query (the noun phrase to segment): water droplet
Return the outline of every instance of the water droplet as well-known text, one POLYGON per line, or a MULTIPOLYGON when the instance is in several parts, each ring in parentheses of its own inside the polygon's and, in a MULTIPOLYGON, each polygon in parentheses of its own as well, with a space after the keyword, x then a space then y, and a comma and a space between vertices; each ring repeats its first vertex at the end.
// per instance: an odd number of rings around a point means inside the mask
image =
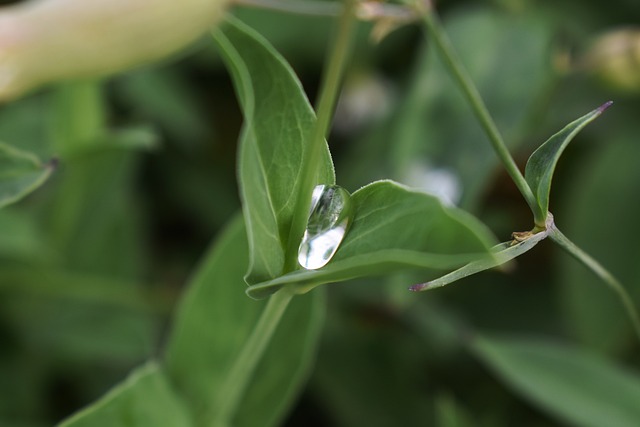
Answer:
POLYGON ((335 254, 345 235, 350 224, 352 215, 352 208, 349 192, 339 186, 325 185, 318 185, 313 190, 311 206, 308 223, 299 248, 298 257, 299 264, 306 269, 312 270, 321 268, 327 264, 335 254))

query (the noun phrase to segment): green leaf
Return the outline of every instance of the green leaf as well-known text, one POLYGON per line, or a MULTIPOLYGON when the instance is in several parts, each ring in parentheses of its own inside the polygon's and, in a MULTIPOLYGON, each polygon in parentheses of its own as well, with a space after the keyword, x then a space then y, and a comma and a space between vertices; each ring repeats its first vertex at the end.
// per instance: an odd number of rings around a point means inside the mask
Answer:
POLYGON ((64 267, 71 270, 136 280, 143 274, 146 267, 143 246, 140 205, 135 185, 136 172, 141 160, 140 153, 120 147, 112 149, 98 149, 98 144, 91 144, 74 152, 72 156, 63 162, 56 180, 55 194, 50 202, 49 225, 53 245, 63 256, 64 267))
POLYGON ((136 370, 121 384, 117 386, 101 399, 59 424, 60 427, 119 427, 123 426, 136 427, 154 427, 159 426, 186 427, 192 425, 184 406, 172 391, 162 370, 154 363, 149 363, 136 370))
MULTIPOLYGON (((246 277, 247 283, 252 284, 275 278, 282 274, 292 218, 300 183, 302 159, 315 123, 315 115, 293 71, 277 52, 258 34, 235 20, 230 20, 214 32, 214 37, 232 74, 245 119, 239 150, 239 181, 250 248, 250 266, 246 277)), ((326 145, 322 153, 322 162, 316 184, 333 184, 335 179, 329 151, 326 145)))
POLYGON ((43 163, 33 154, 16 148, 4 143, 0 143, 0 208, 17 201, 24 197, 42 185, 54 170, 56 162, 43 163))
POLYGON ((412 190, 391 181, 377 181, 353 193, 351 200, 355 214, 351 227, 334 257, 325 267, 317 270, 299 270, 250 287, 247 291, 251 297, 260 298, 272 293, 285 284, 295 284, 305 290, 325 283, 342 281, 359 277, 390 272, 402 268, 419 268, 442 269, 456 267, 477 259, 486 256, 493 239, 485 226, 462 210, 444 206, 436 197, 412 190))
POLYGON ((492 248, 490 257, 472 262, 450 273, 429 282, 424 283, 412 286, 410 290, 417 291, 422 291, 429 290, 445 286, 456 281, 477 273, 499 266, 517 257, 530 250, 548 235, 544 232, 540 232, 517 244, 512 244, 512 242, 505 242, 495 246, 492 248))
MULTIPOLYGON (((249 258, 244 223, 237 219, 227 229, 207 256, 193 280, 176 316, 173 334, 167 348, 166 365, 174 383, 187 399, 197 422, 207 426, 212 415, 209 411, 217 406, 226 392, 223 387, 229 373, 265 306, 264 302, 256 302, 246 296, 243 275, 249 258)), ((274 425, 281 419, 307 375, 312 360, 322 323, 324 305, 322 293, 314 293, 307 296, 293 298, 244 394, 241 409, 232 424, 237 426, 274 425)))
POLYGON ((571 123, 550 138, 535 151, 530 157, 526 165, 525 172, 525 178, 532 190, 537 200, 540 209, 541 218, 546 218, 549 206, 549 199, 552 177, 557 163, 561 155, 565 148, 578 132, 602 114, 613 102, 608 102, 571 123))
POLYGON ((542 409, 568 423, 581 426, 633 427, 640 425, 640 376, 636 373, 615 365, 607 360, 576 348, 542 340, 520 339, 499 339, 482 337, 472 341, 472 347, 478 357, 497 373, 501 379, 516 392, 542 409))

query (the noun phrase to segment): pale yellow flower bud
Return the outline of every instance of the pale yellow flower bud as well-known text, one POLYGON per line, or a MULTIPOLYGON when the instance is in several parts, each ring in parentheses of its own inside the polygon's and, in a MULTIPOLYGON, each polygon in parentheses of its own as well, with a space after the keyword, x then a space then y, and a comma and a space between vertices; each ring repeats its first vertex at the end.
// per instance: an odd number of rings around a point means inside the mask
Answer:
POLYGON ((610 86, 618 90, 630 92, 640 92, 640 28, 627 28, 612 31, 603 35, 597 39, 587 54, 585 62, 586 68, 610 86))
POLYGON ((6 100, 19 96, 33 88, 49 82, 80 77, 104 76, 162 58, 181 49, 201 36, 219 20, 229 0, 34 0, 12 6, 0 8, 0 100, 6 100))

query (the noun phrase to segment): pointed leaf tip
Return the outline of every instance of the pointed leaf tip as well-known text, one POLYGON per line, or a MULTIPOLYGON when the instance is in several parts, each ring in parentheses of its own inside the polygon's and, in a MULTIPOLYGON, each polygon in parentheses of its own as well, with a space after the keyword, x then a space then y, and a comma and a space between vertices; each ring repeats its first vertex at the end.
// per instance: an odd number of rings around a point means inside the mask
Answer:
POLYGON ((613 101, 611 100, 607 102, 600 106, 597 110, 599 114, 603 113, 606 110, 613 104, 613 101))
POLYGON ((429 282, 425 282, 427 283, 422 283, 414 285, 408 288, 409 291, 415 292, 419 292, 423 290, 429 286, 429 282))
POLYGON ((549 208, 549 199, 552 177, 557 163, 562 153, 570 141, 587 125, 597 118, 608 108, 614 103, 612 101, 608 101, 596 109, 590 112, 569 124, 564 128, 550 138, 535 151, 530 157, 525 168, 525 178, 534 193, 540 209, 539 215, 545 218, 549 208))

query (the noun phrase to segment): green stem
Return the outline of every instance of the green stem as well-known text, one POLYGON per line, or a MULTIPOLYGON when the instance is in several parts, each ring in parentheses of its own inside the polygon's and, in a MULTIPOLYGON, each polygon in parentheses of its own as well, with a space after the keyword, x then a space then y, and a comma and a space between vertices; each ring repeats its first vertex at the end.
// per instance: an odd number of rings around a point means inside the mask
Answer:
POLYGON ((494 150, 498 156, 515 184, 533 212, 536 225, 544 225, 546 213, 541 211, 528 184, 508 150, 498 129, 471 78, 462 64, 437 15, 433 9, 428 9, 423 15, 427 29, 435 44, 443 62, 452 78, 464 95, 472 108, 475 115, 490 141, 494 150))
POLYGON ((339 16, 343 8, 341 4, 336 2, 317 1, 309 0, 302 1, 292 0, 235 0, 234 3, 239 6, 258 8, 263 9, 286 13, 314 16, 339 16))
MULTIPOLYGON (((335 17, 339 16, 344 12, 345 6, 338 2, 329 2, 321 0, 234 0, 233 4, 242 7, 257 8, 277 12, 320 17, 335 17)), ((355 4, 355 17, 364 21, 373 21, 379 19, 391 19, 399 23, 416 21, 418 17, 414 10, 404 5, 389 4, 376 1, 363 1, 355 4)))
POLYGON ((105 115, 102 89, 100 83, 96 81, 75 81, 58 85, 52 95, 54 105, 51 121, 51 132, 56 152, 64 158, 89 145, 104 132, 105 124, 105 115))
POLYGON ((293 295, 286 287, 270 297, 266 306, 241 351, 227 375, 222 388, 224 392, 220 395, 220 399, 212 409, 211 415, 212 419, 211 425, 215 427, 224 427, 232 424, 232 419, 238 408, 256 369, 293 295))
POLYGON ((617 294, 621 301, 628 315, 639 340, 640 340, 640 318, 632 300, 629 294, 622 284, 608 271, 599 263, 589 255, 577 246, 554 226, 550 226, 549 237, 563 249, 595 274, 617 294))
POLYGON ((285 258, 285 273, 297 270, 297 257, 298 249, 307 221, 313 188, 317 183, 317 179, 323 144, 328 133, 335 105, 339 92, 341 80, 350 49, 355 22, 354 18, 355 0, 346 0, 344 9, 339 22, 338 28, 324 75, 316 110, 317 120, 312 137, 304 154, 301 169, 303 171, 296 204, 292 221, 291 230, 285 258))

